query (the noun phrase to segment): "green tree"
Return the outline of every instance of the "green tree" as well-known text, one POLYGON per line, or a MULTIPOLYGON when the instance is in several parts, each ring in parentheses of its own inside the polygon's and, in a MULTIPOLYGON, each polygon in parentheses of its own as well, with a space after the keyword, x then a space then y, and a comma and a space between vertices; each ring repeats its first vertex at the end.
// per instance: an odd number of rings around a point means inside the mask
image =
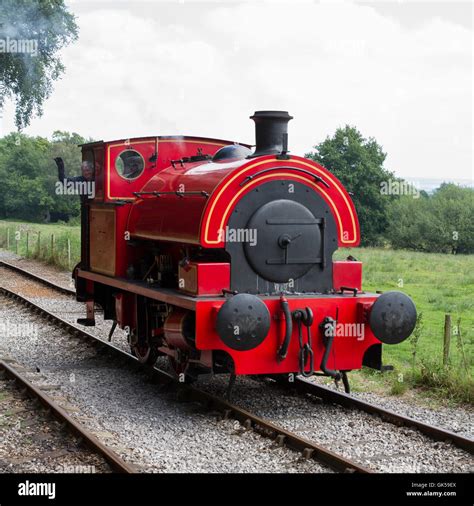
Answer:
POLYGON ((66 168, 66 174, 69 176, 80 175, 80 167, 82 159, 81 149, 78 146, 87 142, 92 142, 92 139, 86 139, 78 134, 57 130, 53 132, 50 147, 51 149, 50 154, 51 159, 58 157, 62 157, 66 168))
POLYGON ((14 97, 16 104, 16 112, 15 119, 18 129, 27 126, 34 114, 42 115, 42 104, 51 94, 53 82, 64 72, 64 67, 58 56, 59 50, 77 38, 78 29, 73 15, 68 10, 63 0, 1 0, 0 5, 0 109, 2 109, 6 98, 14 97))
POLYGON ((430 198, 426 195, 422 195, 419 199, 415 199, 411 196, 405 195, 397 199, 392 200, 389 207, 389 225, 386 231, 386 237, 393 248, 400 249, 408 249, 419 251, 427 252, 431 251, 432 246, 431 242, 428 238, 432 236, 436 233, 430 209, 430 198))
POLYGON ((44 179, 40 177, 30 178, 23 176, 13 178, 8 178, 4 184, 5 191, 4 206, 7 216, 29 221, 38 221, 46 218, 50 209, 53 208, 54 198, 47 189, 44 184, 44 179))
POLYGON ((58 131, 53 134, 53 141, 40 137, 30 137, 23 134, 13 133, 0 139, 0 207, 0 216, 33 221, 41 221, 60 215, 74 218, 79 216, 79 198, 74 195, 61 195, 56 193, 57 171, 53 158, 59 156, 64 159, 68 175, 78 174, 81 161, 81 151, 78 145, 88 141, 78 134, 58 131))
POLYGON ((388 201, 387 196, 382 194, 381 189, 382 184, 393 178, 393 174, 383 167, 386 156, 381 147, 373 138, 365 139, 359 131, 354 127, 347 125, 343 128, 339 128, 332 137, 328 137, 322 142, 314 146, 314 151, 307 154, 305 156, 321 164, 335 175, 352 195, 359 219, 361 228, 361 245, 375 245, 379 244, 388 224, 388 201))
POLYGON ((432 222, 436 225, 435 233, 431 235, 429 239, 433 247, 437 244, 441 244, 441 250, 450 253, 465 253, 474 252, 474 190, 467 188, 461 188, 454 184, 443 184, 433 195, 430 201, 431 205, 430 210, 432 218, 432 222))
POLYGON ((405 196, 391 202, 389 213, 389 226, 387 230, 387 237, 394 248, 406 248, 420 251, 450 253, 474 253, 474 189, 460 187, 454 184, 443 184, 430 196, 423 194, 418 200, 410 196, 405 196))

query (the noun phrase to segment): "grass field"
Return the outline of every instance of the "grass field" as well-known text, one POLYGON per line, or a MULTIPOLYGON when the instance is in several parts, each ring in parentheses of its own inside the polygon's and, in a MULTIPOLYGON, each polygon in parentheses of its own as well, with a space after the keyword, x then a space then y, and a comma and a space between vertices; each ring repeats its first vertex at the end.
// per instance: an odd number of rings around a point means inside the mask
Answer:
POLYGON ((474 343, 474 255, 449 255, 366 248, 340 249, 336 254, 336 259, 344 259, 349 253, 363 262, 363 288, 367 291, 383 290, 400 290, 412 297, 422 318, 419 338, 417 345, 413 337, 396 346, 384 346, 384 363, 395 365, 395 374, 385 374, 386 382, 391 384, 392 393, 401 393, 411 385, 431 387, 430 389, 441 396, 448 395, 454 399, 473 403, 472 362, 474 343), (453 328, 450 351, 450 363, 448 367, 442 367, 444 324, 445 314, 450 314, 453 328), (413 369, 413 352, 416 348, 416 366, 413 369))
POLYGON ((70 270, 80 259, 80 227, 63 224, 47 224, 23 223, 12 221, 6 221, 0 220, 0 247, 6 249, 9 242, 9 250, 16 252, 20 255, 41 260, 70 270), (68 248, 70 252, 68 256, 68 248))
MULTIPOLYGON (((363 288, 367 291, 401 290, 411 296, 422 316, 417 342, 413 337, 398 345, 384 347, 384 363, 394 365, 395 370, 390 373, 373 372, 369 369, 352 374, 354 388, 364 390, 370 389, 387 391, 393 394, 401 394, 414 387, 440 399, 474 403, 473 365, 474 337, 474 255, 449 255, 367 248, 342 249, 336 252, 335 259, 343 259, 350 254, 363 262, 363 288), (453 329, 449 366, 442 366, 444 324, 445 314, 451 314, 453 329), (414 350, 417 355, 413 361, 414 350)), ((69 269, 79 261, 80 251, 80 231, 78 226, 51 224, 29 224, 5 221, 0 221, 0 247, 7 248, 7 228, 10 228, 10 250, 18 249, 18 254, 26 256, 26 237, 27 231, 29 240, 28 256, 69 269), (68 239, 72 256, 69 261, 67 251, 68 239), (19 230, 20 234, 16 244, 14 232, 19 230), (54 233, 54 246, 51 254, 51 237, 54 233), (38 249, 38 232, 40 232, 40 241, 38 249)))

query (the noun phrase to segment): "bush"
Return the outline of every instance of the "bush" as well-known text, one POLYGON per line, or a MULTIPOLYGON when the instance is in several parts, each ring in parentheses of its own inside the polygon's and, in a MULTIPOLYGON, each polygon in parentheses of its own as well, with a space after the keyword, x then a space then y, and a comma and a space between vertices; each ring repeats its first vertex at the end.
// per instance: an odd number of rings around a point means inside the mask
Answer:
POLYGON ((468 188, 463 188, 453 184, 444 184, 431 196, 423 195, 418 199, 408 196, 404 196, 392 202, 389 209, 389 225, 385 234, 392 247, 398 249, 410 249, 418 251, 448 253, 474 253, 474 193, 474 189, 468 188))

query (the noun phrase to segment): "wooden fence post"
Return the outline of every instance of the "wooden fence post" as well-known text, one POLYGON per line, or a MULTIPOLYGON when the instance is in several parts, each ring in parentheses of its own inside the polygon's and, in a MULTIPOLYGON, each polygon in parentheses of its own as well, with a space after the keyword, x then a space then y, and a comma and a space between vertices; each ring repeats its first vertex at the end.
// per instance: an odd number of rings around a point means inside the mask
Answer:
POLYGON ((29 233, 27 230, 26 235, 26 255, 24 256, 28 257, 29 251, 29 233))
POLYGON ((451 336, 451 315, 446 313, 445 317, 444 330, 444 336, 443 359, 443 364, 445 367, 448 363, 449 359, 450 346, 451 336))
POLYGON ((40 254, 41 248, 40 250, 41 244, 40 242, 41 238, 41 233, 42 232, 38 231, 38 239, 37 250, 37 254, 38 258, 40 258, 40 254))

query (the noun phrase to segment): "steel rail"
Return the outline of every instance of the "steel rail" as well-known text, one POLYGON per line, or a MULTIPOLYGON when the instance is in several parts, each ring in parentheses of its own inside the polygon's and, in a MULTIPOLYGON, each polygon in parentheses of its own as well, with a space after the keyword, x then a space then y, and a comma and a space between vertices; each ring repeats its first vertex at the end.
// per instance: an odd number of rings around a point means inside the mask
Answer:
MULTIPOLYGON (((474 455, 474 440, 459 435, 445 429, 428 424, 407 416, 401 415, 392 411, 352 396, 312 382, 297 375, 294 383, 289 384, 301 393, 314 395, 328 402, 334 403, 352 409, 359 409, 367 413, 380 416, 385 421, 400 426, 412 427, 431 438, 438 441, 447 441, 462 449, 463 449, 474 455)), ((60 286, 35 274, 21 268, 17 266, 4 261, 0 261, 0 266, 2 265, 17 272, 49 286, 54 289, 73 295, 75 292, 60 286)))
POLYGON ((55 283, 28 270, 22 268, 14 264, 12 264, 3 260, 0 260, 0 267, 4 267, 8 269, 23 275, 31 279, 47 286, 55 290, 66 294, 71 296, 75 296, 76 294, 75 290, 59 285, 55 283))
POLYGON ((12 367, 3 361, 0 361, 0 371, 5 376, 15 381, 20 389, 25 389, 30 397, 37 399, 45 408, 49 412, 60 422, 66 425, 70 432, 77 436, 90 448, 96 453, 101 455, 115 472, 122 473, 132 473, 136 472, 135 468, 131 465, 127 463, 117 454, 101 443, 97 437, 84 427, 73 419, 67 412, 41 390, 31 383, 12 367))
POLYGON ((225 418, 232 418, 238 421, 247 429, 252 429, 260 435, 273 439, 280 445, 302 453, 303 457, 307 458, 311 458, 339 472, 373 473, 373 471, 347 458, 335 453, 324 447, 306 439, 250 412, 220 397, 218 397, 188 385, 183 385, 191 398, 204 403, 209 407, 221 411, 225 418))
POLYGON ((224 418, 230 418, 240 422, 245 428, 254 430, 258 434, 275 440, 277 444, 301 452, 303 457, 310 458, 320 462, 338 472, 373 473, 373 471, 355 462, 333 452, 326 448, 290 432, 283 428, 219 397, 187 384, 181 383, 172 375, 156 367, 145 366, 139 363, 137 359, 130 354, 111 344, 100 339, 85 331, 80 329, 24 297, 8 289, 0 287, 0 293, 21 303, 51 322, 63 328, 71 334, 112 352, 150 374, 153 379, 163 384, 174 384, 188 397, 203 404, 209 408, 220 411, 224 418))
POLYGON ((474 440, 454 433, 448 430, 428 424, 407 416, 399 414, 342 392, 339 392, 325 386, 317 384, 306 379, 298 376, 293 383, 288 385, 294 386, 298 392, 305 394, 311 394, 321 399, 326 402, 334 403, 352 409, 358 409, 367 413, 380 416, 382 420, 399 426, 411 427, 435 440, 449 442, 456 446, 473 454, 474 452, 474 440))

